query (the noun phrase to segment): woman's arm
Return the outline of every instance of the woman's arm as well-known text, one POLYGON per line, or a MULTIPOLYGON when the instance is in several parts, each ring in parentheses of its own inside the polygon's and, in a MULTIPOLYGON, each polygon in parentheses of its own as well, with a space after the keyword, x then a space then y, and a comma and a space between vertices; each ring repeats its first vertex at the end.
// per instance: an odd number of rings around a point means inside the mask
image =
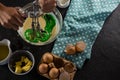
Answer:
MULTIPOLYGON (((4 5, 1 3, 0 4, 0 24, 3 26, 7 28, 11 28, 15 30, 18 30, 18 27, 23 25, 24 19, 24 18, 23 14, 19 12, 17 8, 13 7, 9 7, 4 5)), ((40 5, 43 12, 50 12, 54 10, 56 6, 56 0, 39 0, 40 5)))
POLYGON ((5 27, 7 28, 11 28, 15 30, 19 29, 18 28, 18 26, 22 26, 24 19, 22 16, 23 15, 19 12, 18 12, 17 8, 13 7, 9 7, 4 5, 1 3, 0 4, 0 24, 5 27))

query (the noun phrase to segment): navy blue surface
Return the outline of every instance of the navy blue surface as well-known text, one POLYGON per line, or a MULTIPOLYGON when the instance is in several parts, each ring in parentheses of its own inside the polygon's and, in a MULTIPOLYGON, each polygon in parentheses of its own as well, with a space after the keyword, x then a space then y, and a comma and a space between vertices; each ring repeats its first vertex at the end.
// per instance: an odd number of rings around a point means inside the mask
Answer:
POLYGON ((113 12, 106 20, 101 31, 100 32, 93 46, 92 51, 91 59, 89 60, 87 64, 86 63, 80 73, 79 78, 80 76, 80 80, 120 80, 120 4, 117 9, 113 11, 113 12))
MULTIPOLYGON (((120 4, 117 9, 109 16, 105 22, 103 27, 94 44, 92 50, 92 54, 91 59, 87 62, 86 63, 80 71, 79 68, 75 76, 74 80, 120 80, 120 48, 120 28, 120 4)), ((28 44, 21 39, 20 36, 18 36, 17 32, 16 32, 12 30, 6 29, 2 27, 0 27, 0 40, 3 40, 1 39, 6 38, 10 40, 11 42, 11 47, 13 51, 20 49, 24 49, 28 50, 33 53, 34 56, 36 61, 34 69, 28 74, 23 76, 17 76, 11 73, 8 69, 7 65, 1 66, 0 67, 0 80, 49 80, 41 76, 37 73, 37 66, 39 63, 39 61, 43 53, 47 51, 51 51, 53 47, 54 43, 54 42, 48 45, 42 46, 33 46, 29 44, 28 44)), ((21 1, 26 2, 25 4, 30 0, 0 0, 1 3, 1 1, 4 2, 4 3, 12 6, 19 5, 23 6, 22 2, 20 3, 17 2, 21 1), (17 4, 15 4, 16 1, 17 4), (10 3, 11 2, 12 2, 14 3, 10 3)), ((67 9, 60 9, 60 10, 64 16, 67 9)))
MULTIPOLYGON (((31 52, 35 58, 35 65, 32 71, 26 75, 22 76, 18 76, 11 73, 9 70, 7 65, 1 66, 0 67, 0 80, 48 80, 48 79, 38 74, 37 70, 38 66, 39 63, 42 55, 46 52, 51 52, 52 48, 53 48, 54 42, 50 44, 43 46, 34 46, 27 43, 21 39, 21 38, 16 31, 9 29, 5 29, 4 27, 0 26, 0 40, 4 39, 5 38, 10 40, 11 42, 11 48, 13 52, 17 50, 27 50, 31 52)), ((19 6, 21 7, 27 4, 28 3, 34 1, 32 0, 0 0, 0 2, 4 4, 4 5, 11 6, 19 6)), ((65 13, 66 15, 67 8, 63 9, 58 8, 62 14, 62 15, 64 19, 65 13)))

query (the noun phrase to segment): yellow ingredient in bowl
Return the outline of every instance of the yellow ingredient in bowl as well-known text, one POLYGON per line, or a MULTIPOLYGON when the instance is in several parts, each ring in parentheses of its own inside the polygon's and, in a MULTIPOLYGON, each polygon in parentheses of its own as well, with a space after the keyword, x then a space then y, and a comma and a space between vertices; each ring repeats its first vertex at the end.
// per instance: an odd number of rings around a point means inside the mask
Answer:
POLYGON ((30 69, 32 65, 32 61, 27 58, 28 57, 22 56, 20 61, 18 61, 14 64, 16 64, 15 67, 15 73, 19 73, 26 72, 29 70, 30 70, 30 69))
POLYGON ((25 56, 22 56, 21 58, 21 62, 24 62, 25 56))
POLYGON ((26 64, 30 61, 27 57, 25 58, 24 58, 23 62, 27 63, 26 64))
POLYGON ((17 61, 19 62, 16 62, 16 66, 21 66, 22 65, 21 61, 17 61))
POLYGON ((21 66, 17 65, 16 64, 15 73, 21 73, 22 71, 21 66))

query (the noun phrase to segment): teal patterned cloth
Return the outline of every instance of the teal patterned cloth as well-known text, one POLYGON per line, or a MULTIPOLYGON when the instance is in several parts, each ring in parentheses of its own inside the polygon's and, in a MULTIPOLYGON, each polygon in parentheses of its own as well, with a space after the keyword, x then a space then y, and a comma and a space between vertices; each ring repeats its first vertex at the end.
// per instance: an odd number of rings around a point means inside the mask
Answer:
POLYGON ((65 18, 64 21, 63 27, 61 32, 56 41, 52 51, 55 54, 59 56, 69 60, 73 62, 79 68, 81 68, 83 65, 85 60, 91 56, 91 51, 93 43, 94 43, 97 36, 100 31, 105 20, 108 15, 116 8, 120 1, 120 0, 71 0, 71 3, 68 10, 65 18), (78 41, 83 41, 85 42, 87 46, 84 52, 82 52, 82 54, 79 53, 75 55, 66 55, 64 52, 64 51, 66 44, 71 43, 75 44, 78 41))

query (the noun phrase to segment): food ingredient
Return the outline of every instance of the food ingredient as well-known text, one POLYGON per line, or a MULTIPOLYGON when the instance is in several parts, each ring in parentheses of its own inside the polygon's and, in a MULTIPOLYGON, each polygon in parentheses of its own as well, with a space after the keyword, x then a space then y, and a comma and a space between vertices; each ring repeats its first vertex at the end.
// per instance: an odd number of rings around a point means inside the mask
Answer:
POLYGON ((48 64, 43 63, 39 65, 39 72, 43 74, 47 73, 48 72, 48 68, 49 68, 48 64))
POLYGON ((74 65, 70 62, 68 63, 64 66, 65 71, 69 72, 70 73, 74 71, 74 65))
POLYGON ((43 62, 48 63, 52 63, 53 61, 53 55, 50 53, 48 52, 44 54, 42 58, 43 62))
POLYGON ((63 51, 67 54, 75 54, 76 52, 75 46, 72 44, 67 44, 65 50, 63 51))
POLYGON ((76 54, 77 52, 81 52, 80 53, 84 51, 86 47, 86 46, 85 42, 81 41, 78 42, 77 41, 75 45, 71 44, 67 44, 64 51, 66 54, 71 54, 69 55, 76 54))
POLYGON ((22 73, 22 69, 20 65, 16 65, 15 68, 16 66, 15 71, 15 73, 22 73))
POLYGON ((48 52, 46 53, 42 56, 42 58, 38 67, 38 70, 39 74, 51 80, 73 80, 74 75, 76 71, 76 66, 71 62, 63 58, 48 52), (48 58, 44 60, 48 60, 51 59, 51 56, 52 58, 53 59, 49 61, 52 61, 47 63, 45 61, 44 63, 43 56, 45 58, 46 54, 48 56, 49 54, 49 58, 48 58))
POLYGON ((57 78, 59 75, 59 70, 56 68, 52 68, 51 70, 50 68, 49 75, 51 79, 53 79, 57 78))
POLYGON ((69 72, 64 71, 60 74, 59 79, 60 80, 71 80, 70 77, 71 76, 67 73, 69 72))
POLYGON ((9 53, 9 50, 7 45, 0 45, 0 61, 6 58, 9 53))
MULTIPOLYGON (((54 17, 50 14, 46 14, 42 16, 45 20, 46 21, 46 25, 44 29, 45 30, 41 32, 38 30, 36 30, 35 35, 34 35, 34 31, 31 29, 27 29, 24 34, 26 39, 31 42, 38 43, 39 41, 44 42, 48 40, 51 36, 52 35, 52 31, 56 24, 56 21, 54 17), (33 39, 33 35, 34 37, 33 39)), ((41 26, 40 25, 40 27, 41 27, 41 26)))
POLYGON ((15 73, 23 73, 28 71, 28 69, 29 71, 32 65, 32 61, 27 58, 28 57, 22 56, 21 55, 21 60, 16 62, 15 63, 15 73))
POLYGON ((82 41, 80 41, 76 43, 75 47, 77 52, 83 52, 85 50, 86 46, 86 44, 82 41))

